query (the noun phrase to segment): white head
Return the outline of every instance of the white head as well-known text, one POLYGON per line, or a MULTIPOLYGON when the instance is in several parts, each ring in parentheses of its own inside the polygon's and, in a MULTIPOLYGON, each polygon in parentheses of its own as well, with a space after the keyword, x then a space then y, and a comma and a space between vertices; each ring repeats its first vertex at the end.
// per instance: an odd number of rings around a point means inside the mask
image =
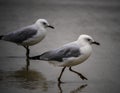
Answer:
POLYGON ((38 19, 35 24, 37 24, 37 25, 42 27, 45 28, 49 27, 50 28, 54 29, 54 27, 50 25, 47 21, 48 20, 42 19, 38 19))
POLYGON ((83 34, 81 35, 80 35, 77 41, 81 43, 82 44, 89 44, 89 45, 93 44, 100 45, 100 43, 96 42, 92 37, 88 35, 83 34))

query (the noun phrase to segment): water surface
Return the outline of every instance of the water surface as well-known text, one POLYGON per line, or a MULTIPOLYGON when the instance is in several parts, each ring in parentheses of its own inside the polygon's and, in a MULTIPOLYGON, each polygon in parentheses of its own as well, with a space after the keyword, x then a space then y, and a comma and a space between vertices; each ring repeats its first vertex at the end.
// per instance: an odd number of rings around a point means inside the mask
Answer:
POLYGON ((74 70, 80 72, 88 78, 88 81, 82 81, 78 76, 66 69, 62 77, 62 79, 65 83, 58 86, 57 79, 59 75, 62 68, 53 66, 43 61, 30 61, 30 66, 28 71, 26 71, 26 66, 25 49, 21 46, 8 42, 0 41, 0 89, 1 93, 34 93, 83 93, 81 92, 88 93, 120 93, 119 85, 120 87, 119 77, 120 79, 120 54, 119 50, 120 46, 120 11, 119 13, 120 6, 120 2, 116 0, 101 0, 102 1, 94 0, 65 0, 60 2, 59 0, 43 1, 32 0, 28 1, 21 0, 17 2, 13 0, 8 1, 2 0, 0 2, 0 34, 4 34, 9 32, 14 31, 19 28, 33 23, 39 18, 44 18, 48 20, 51 24, 55 26, 55 30, 48 29, 47 37, 40 43, 31 47, 31 56, 43 53, 45 51, 55 48, 59 47, 62 45, 75 40, 79 37, 80 34, 86 34, 90 35, 97 41, 101 43, 101 46, 93 46, 93 52, 91 57, 85 62, 77 66, 73 67, 74 70))

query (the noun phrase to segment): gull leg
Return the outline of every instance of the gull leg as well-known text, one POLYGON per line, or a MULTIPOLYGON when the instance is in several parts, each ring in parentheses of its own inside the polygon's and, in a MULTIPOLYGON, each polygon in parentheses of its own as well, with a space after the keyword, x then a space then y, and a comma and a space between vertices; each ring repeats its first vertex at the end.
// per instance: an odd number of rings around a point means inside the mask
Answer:
POLYGON ((29 52, 30 54, 29 46, 23 46, 26 50, 26 57, 29 58, 29 52))
POLYGON ((61 78, 64 71, 66 67, 64 67, 61 72, 59 78, 58 76, 58 80, 59 84, 62 83, 61 78))
POLYGON ((26 48, 26 57, 29 58, 29 55, 30 51, 28 45, 26 48))
POLYGON ((77 72, 71 69, 73 68, 69 67, 69 69, 70 71, 75 73, 80 76, 81 79, 84 80, 89 80, 87 78, 80 73, 77 72))
POLYGON ((26 68, 28 72, 29 68, 30 62, 29 59, 29 52, 30 54, 29 46, 24 46, 26 50, 26 68))

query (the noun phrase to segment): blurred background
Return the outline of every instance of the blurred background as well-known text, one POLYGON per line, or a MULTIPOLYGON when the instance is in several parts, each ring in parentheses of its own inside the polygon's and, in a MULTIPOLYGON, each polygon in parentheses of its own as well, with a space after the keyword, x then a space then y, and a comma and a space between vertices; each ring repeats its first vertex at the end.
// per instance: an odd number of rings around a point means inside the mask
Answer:
POLYGON ((120 51, 119 53, 120 43, 120 0, 18 0, 0 0, 0 34, 5 34, 16 30, 24 26, 30 25, 34 23, 37 19, 41 18, 45 18, 49 23, 55 27, 55 30, 48 29, 46 38, 38 44, 30 47, 31 51, 30 55, 32 56, 40 54, 44 52, 61 46, 64 44, 74 41, 78 38, 80 34, 86 34, 90 35, 97 41, 102 44, 99 46, 93 46, 93 52, 90 58, 85 62, 72 68, 79 72, 80 72, 88 78, 88 81, 82 81, 75 73, 71 73, 67 68, 61 79, 66 82, 60 86, 57 86, 57 79, 61 71, 62 67, 56 67, 51 65, 47 62, 43 61, 31 61, 30 59, 30 64, 29 71, 26 71, 26 66, 25 49, 21 46, 8 42, 0 41, 0 89, 1 93, 34 93, 32 92, 41 93, 83 93, 81 92, 88 93, 116 93, 120 92, 119 88, 120 84, 119 77, 120 79, 120 51))

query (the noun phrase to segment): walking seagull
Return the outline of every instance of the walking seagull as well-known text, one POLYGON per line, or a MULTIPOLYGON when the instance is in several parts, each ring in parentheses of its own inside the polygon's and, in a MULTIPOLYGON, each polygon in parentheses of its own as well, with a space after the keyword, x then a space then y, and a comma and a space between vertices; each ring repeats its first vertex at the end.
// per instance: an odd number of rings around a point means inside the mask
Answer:
POLYGON ((26 57, 29 58, 29 46, 30 46, 34 45, 38 43, 42 40, 43 40, 43 39, 46 35, 46 28, 49 27, 53 29, 54 29, 54 27, 48 24, 50 23, 46 22, 48 21, 44 19, 38 19, 34 24, 24 27, 16 31, 8 33, 9 34, 4 35, 0 35, 0 40, 2 40, 11 42, 15 43, 19 45, 22 45, 26 50, 26 57))
POLYGON ((94 44, 99 45, 101 44, 95 41, 94 40, 91 36, 82 34, 82 35, 79 36, 78 40, 64 45, 62 47, 49 51, 37 56, 30 57, 30 59, 35 60, 40 60, 49 61, 49 63, 51 63, 57 66, 63 67, 63 68, 58 79, 59 83, 62 83, 61 78, 62 75, 66 67, 69 67, 69 70, 75 73, 80 76, 81 79, 83 80, 87 80, 87 78, 80 73, 73 70, 71 67, 82 63, 90 56, 92 51, 92 46, 90 45, 94 44))

